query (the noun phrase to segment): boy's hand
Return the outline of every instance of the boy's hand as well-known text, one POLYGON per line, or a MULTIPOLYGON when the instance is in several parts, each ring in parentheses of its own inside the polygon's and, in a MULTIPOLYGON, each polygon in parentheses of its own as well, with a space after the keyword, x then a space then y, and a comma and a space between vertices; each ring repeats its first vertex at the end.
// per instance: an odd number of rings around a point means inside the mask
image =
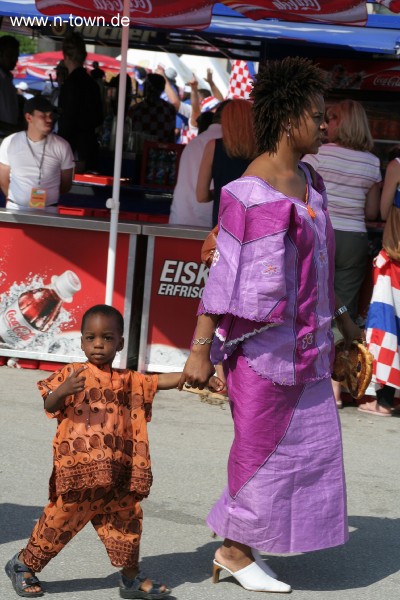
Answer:
POLYGON ((84 390, 86 378, 81 373, 87 368, 84 364, 83 366, 72 372, 63 383, 58 390, 62 391, 62 394, 66 396, 73 395, 84 390))
POLYGON ((211 390, 215 392, 220 392, 225 388, 225 384, 220 378, 216 376, 212 376, 209 380, 207 387, 211 390))

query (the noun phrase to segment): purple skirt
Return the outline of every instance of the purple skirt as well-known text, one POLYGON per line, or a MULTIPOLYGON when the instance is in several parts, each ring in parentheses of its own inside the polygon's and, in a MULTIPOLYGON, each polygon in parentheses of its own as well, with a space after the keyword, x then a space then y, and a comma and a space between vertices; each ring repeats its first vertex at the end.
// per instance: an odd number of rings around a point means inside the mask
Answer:
POLYGON ((227 538, 266 552, 283 554, 311 551, 341 545, 348 540, 345 484, 340 424, 330 379, 324 379, 313 383, 293 386, 281 386, 261 377, 253 371, 239 349, 225 364, 235 435, 228 462, 228 485, 208 516, 207 523, 220 537, 227 538))

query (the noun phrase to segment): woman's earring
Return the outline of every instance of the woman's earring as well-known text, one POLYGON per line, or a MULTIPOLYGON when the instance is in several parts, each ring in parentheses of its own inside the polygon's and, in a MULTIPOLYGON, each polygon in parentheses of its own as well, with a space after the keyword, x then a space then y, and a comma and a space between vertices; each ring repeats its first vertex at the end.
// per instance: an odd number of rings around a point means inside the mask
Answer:
POLYGON ((291 125, 291 123, 289 122, 286 128, 286 134, 288 138, 290 137, 291 125))

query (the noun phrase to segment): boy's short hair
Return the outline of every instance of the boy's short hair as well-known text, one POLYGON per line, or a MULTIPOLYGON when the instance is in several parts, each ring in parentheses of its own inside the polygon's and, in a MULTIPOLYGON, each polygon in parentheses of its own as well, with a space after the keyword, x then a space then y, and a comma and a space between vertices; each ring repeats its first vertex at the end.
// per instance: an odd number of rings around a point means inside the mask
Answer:
POLYGON ((104 304, 99 304, 87 309, 82 318, 81 329, 81 333, 83 333, 86 321, 88 317, 99 314, 103 315, 107 317, 114 317, 116 321, 119 330, 121 334, 123 334, 124 328, 124 320, 122 314, 115 308, 111 306, 104 304))

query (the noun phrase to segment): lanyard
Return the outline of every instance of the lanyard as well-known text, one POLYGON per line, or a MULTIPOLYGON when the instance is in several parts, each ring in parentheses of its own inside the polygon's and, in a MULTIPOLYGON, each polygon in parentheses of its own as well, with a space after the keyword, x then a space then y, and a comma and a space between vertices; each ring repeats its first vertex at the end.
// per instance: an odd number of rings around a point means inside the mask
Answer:
POLYGON ((38 184, 40 187, 42 175, 42 169, 44 160, 45 152, 47 141, 47 137, 46 137, 44 142, 42 154, 40 162, 39 163, 38 159, 31 146, 27 133, 26 134, 26 138, 28 146, 35 161, 39 169, 39 175, 38 184))

